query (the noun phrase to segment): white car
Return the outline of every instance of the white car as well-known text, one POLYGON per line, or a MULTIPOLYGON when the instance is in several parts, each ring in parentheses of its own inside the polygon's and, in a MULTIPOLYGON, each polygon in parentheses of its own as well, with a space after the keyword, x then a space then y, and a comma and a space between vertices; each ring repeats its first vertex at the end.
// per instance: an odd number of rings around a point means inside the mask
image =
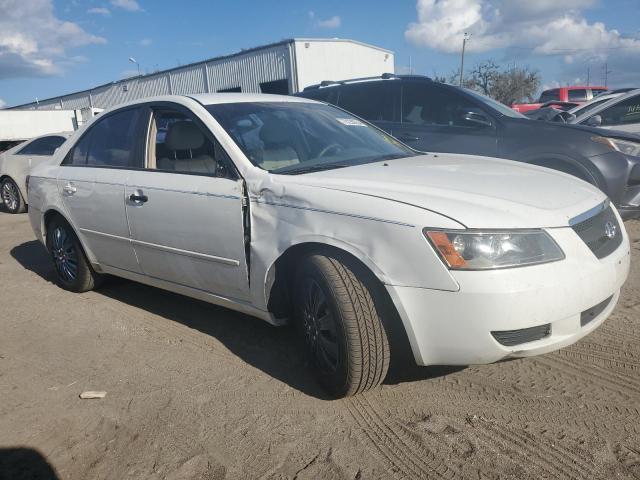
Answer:
POLYGON ((585 104, 568 112, 577 116, 571 120, 567 123, 599 127, 640 134, 640 89, 635 89, 622 94, 604 94, 585 104))
POLYGON ((618 212, 598 189, 567 174, 505 160, 450 154, 419 154, 362 120, 338 108, 302 98, 245 94, 205 94, 153 98, 131 103, 102 114, 73 136, 56 154, 57 161, 35 168, 29 182, 30 220, 36 235, 46 246, 54 262, 60 287, 80 293, 98 286, 102 274, 112 274, 241 311, 280 326, 291 318, 305 343, 319 381, 335 396, 346 396, 372 388, 384 380, 391 357, 397 358, 404 338, 419 365, 468 365, 541 354, 569 345, 596 329, 612 313, 629 270, 630 244, 618 212))
POLYGON ((15 214, 25 212, 27 207, 26 184, 26 178, 33 167, 49 160, 57 149, 63 144, 70 135, 69 133, 60 133, 41 136, 20 144, 0 154, 0 193, 4 206, 9 213, 15 214))

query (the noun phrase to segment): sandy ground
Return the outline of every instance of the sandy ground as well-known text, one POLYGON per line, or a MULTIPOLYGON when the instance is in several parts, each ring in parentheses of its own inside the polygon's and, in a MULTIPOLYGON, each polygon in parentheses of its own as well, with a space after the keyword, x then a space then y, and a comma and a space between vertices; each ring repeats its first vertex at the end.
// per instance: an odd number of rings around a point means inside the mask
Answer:
POLYGON ((573 347, 541 357, 463 369, 415 368, 376 391, 346 400, 328 401, 307 373, 288 329, 278 329, 250 317, 131 282, 115 280, 100 291, 79 295, 64 292, 52 283, 52 269, 42 247, 34 240, 26 215, 0 215, 0 478, 121 479, 235 479, 254 478, 287 479, 347 478, 586 479, 640 478, 640 222, 626 224, 634 241, 632 273, 615 313, 600 329, 573 347), (86 390, 107 390, 104 400, 80 400, 77 395, 86 390))

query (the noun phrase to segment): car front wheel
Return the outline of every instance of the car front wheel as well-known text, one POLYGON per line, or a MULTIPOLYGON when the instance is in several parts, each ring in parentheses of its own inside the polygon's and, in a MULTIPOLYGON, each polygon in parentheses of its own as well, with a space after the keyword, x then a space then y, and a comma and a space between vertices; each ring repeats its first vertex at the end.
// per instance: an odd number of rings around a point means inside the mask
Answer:
POLYGON ((24 213, 26 210, 26 206, 23 200, 18 187, 14 181, 10 178, 5 178, 0 185, 0 191, 3 203, 9 213, 14 214, 24 213))
POLYGON ((294 292, 296 329, 302 338, 311 364, 320 383, 334 397, 350 396, 378 386, 385 378, 389 365, 390 354, 387 336, 366 281, 354 272, 358 268, 352 268, 345 262, 330 255, 313 254, 307 257, 300 263, 295 280, 294 292))

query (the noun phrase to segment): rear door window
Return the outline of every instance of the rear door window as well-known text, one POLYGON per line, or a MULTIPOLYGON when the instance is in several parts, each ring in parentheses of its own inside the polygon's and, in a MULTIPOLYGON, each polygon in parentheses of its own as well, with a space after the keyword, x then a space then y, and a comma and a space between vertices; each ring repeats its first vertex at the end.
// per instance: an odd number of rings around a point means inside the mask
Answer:
POLYGON ((87 131, 69 153, 62 165, 122 168, 143 168, 143 157, 137 153, 138 141, 138 121, 140 114, 140 108, 133 108, 120 111, 102 118, 87 131))
POLYGON ((381 121, 386 121, 390 122, 395 121, 396 88, 394 86, 395 81, 379 81, 375 82, 366 82, 346 85, 341 88, 339 94, 338 105, 342 108, 356 115, 372 122, 381 121))
POLYGON ((571 101, 583 102, 587 100, 587 89, 570 89, 568 92, 568 100, 571 101))
POLYGON ((541 97, 540 95, 539 103, 546 103, 552 101, 559 101, 560 99, 560 93, 559 89, 550 89, 552 90, 547 90, 542 92, 541 97))
POLYGON ((22 155, 27 155, 50 156, 63 144, 66 139, 60 136, 50 136, 37 139, 31 142, 19 151, 17 154, 22 155))

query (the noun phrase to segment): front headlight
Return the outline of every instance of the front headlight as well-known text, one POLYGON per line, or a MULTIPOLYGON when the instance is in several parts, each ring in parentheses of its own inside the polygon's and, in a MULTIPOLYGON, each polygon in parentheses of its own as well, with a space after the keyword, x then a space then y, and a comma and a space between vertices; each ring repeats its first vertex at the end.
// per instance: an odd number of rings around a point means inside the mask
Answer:
POLYGON ((448 268, 455 270, 480 270, 505 268, 541 264, 565 259, 563 252, 553 239, 544 230, 500 231, 455 231, 431 230, 424 228, 423 233, 437 251, 448 268))
POLYGON ((592 140, 605 145, 612 149, 620 152, 627 155, 634 156, 640 156, 640 143, 613 138, 597 136, 592 138, 592 140))

